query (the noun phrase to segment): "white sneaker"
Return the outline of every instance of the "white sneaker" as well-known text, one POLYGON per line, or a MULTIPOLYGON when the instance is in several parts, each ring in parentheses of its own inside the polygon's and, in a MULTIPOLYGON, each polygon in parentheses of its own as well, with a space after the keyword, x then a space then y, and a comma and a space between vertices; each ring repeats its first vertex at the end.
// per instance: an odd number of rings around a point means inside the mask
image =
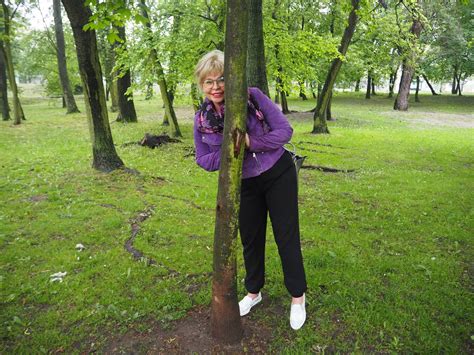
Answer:
POLYGON ((299 304, 292 304, 291 306, 290 319, 290 324, 292 329, 297 330, 301 328, 305 322, 306 318, 305 301, 305 294, 303 294, 303 303, 299 304))
POLYGON ((239 303, 240 316, 244 316, 248 314, 253 306, 257 305, 262 299, 261 292, 259 292, 256 298, 253 299, 247 295, 242 299, 239 303))

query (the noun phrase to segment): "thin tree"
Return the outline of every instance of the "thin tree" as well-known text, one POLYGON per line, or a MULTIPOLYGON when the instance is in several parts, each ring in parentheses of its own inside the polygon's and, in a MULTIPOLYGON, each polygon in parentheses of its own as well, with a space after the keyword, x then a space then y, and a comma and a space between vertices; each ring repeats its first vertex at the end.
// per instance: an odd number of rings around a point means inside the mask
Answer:
POLYGON ((84 30, 84 26, 88 24, 91 13, 90 8, 85 5, 83 1, 73 0, 62 0, 63 5, 67 13, 73 32, 78 60, 79 69, 84 88, 86 112, 88 117, 92 143, 93 161, 92 165, 95 169, 106 172, 114 170, 123 166, 124 164, 116 152, 110 128, 103 84, 101 67, 99 61, 96 36, 95 30, 84 30))
POLYGON ((56 48, 58 67, 60 81, 63 93, 63 99, 66 104, 67 112, 68 114, 71 113, 79 112, 73 94, 68 74, 65 50, 65 43, 62 20, 61 11, 61 4, 60 0, 53 0, 53 9, 54 25, 56 41, 56 48))
POLYGON ((241 11, 247 8, 247 0, 228 0, 225 42, 225 76, 226 88, 225 92, 226 114, 221 154, 214 240, 212 293, 211 314, 211 329, 213 337, 221 341, 228 343, 238 342, 243 335, 237 299, 236 262, 238 222, 242 165, 244 153, 247 112, 247 86, 246 71, 248 11, 241 11))
POLYGON ((415 71, 416 53, 415 47, 418 39, 420 35, 422 29, 422 25, 419 12, 413 9, 412 13, 413 17, 412 25, 410 30, 411 36, 411 40, 410 47, 406 51, 402 66, 402 75, 400 81, 398 93, 396 99, 394 103, 394 110, 407 111, 408 109, 408 100, 410 92, 410 88, 413 75, 415 71))
POLYGON ((247 68, 247 80, 248 86, 257 87, 269 97, 269 91, 266 71, 265 58, 263 27, 262 0, 248 0, 249 6, 248 39, 247 68))
POLYGON ((5 59, 3 53, 4 53, 3 46, 3 41, 0 40, 0 110, 2 113, 2 119, 5 121, 10 120, 10 112, 8 100, 7 83, 7 75, 5 59))
POLYGON ((365 98, 368 99, 372 98, 371 97, 371 92, 372 80, 371 71, 370 69, 368 70, 367 81, 366 94, 365 98))
POLYGON ((178 123, 177 119, 168 91, 168 86, 165 77, 163 68, 158 56, 156 49, 152 46, 153 38, 153 33, 149 17, 145 0, 140 0, 141 6, 142 16, 148 20, 145 25, 146 27, 146 36, 148 37, 151 49, 150 52, 150 60, 152 64, 153 62, 155 72, 160 90, 161 97, 165 107, 165 115, 171 123, 172 134, 176 137, 182 137, 178 123))
POLYGON ((15 76, 13 61, 10 43, 11 43, 10 32, 10 13, 9 9, 4 0, 1 0, 1 6, 0 10, 2 13, 0 17, 0 33, 3 37, 3 46, 1 46, 2 54, 5 60, 7 73, 11 91, 12 91, 13 101, 14 123, 16 125, 21 124, 21 120, 25 120, 25 116, 19 99, 19 94, 15 76))
MULTIPOLYGON (((131 87, 131 74, 129 68, 122 68, 118 70, 117 69, 116 78, 117 97, 119 112, 117 117, 117 121, 122 122, 137 122, 137 117, 132 94, 127 94, 127 90, 131 87)), ((115 54, 126 52, 126 35, 124 25, 116 27, 120 41, 114 43, 115 50, 115 54)))
POLYGON ((422 76, 429 88, 433 96, 437 96, 438 94, 433 87, 425 74, 422 74, 422 76))
POLYGON ((416 85, 415 98, 415 102, 419 103, 421 102, 419 98, 420 83, 420 79, 419 75, 417 75, 416 80, 416 85))
MULTIPOLYGON (((342 61, 340 57, 336 57, 332 62, 324 85, 314 113, 314 124, 312 134, 329 133, 329 130, 327 126, 327 109, 336 78, 342 65, 342 61)), ((357 14, 360 4, 360 0, 351 0, 352 8, 348 18, 348 24, 341 39, 341 43, 338 50, 343 57, 346 53, 354 33, 358 18, 357 14)))
MULTIPOLYGON (((276 83, 276 92, 275 103, 281 103, 282 111, 285 115, 290 113, 287 100, 287 94, 284 88, 283 75, 283 68, 279 61, 280 53, 280 46, 278 43, 274 46, 275 54, 275 58, 278 64, 277 68, 276 83)), ((281 4, 281 0, 274 0, 274 7, 272 13, 272 19, 278 22, 277 12, 281 4)))

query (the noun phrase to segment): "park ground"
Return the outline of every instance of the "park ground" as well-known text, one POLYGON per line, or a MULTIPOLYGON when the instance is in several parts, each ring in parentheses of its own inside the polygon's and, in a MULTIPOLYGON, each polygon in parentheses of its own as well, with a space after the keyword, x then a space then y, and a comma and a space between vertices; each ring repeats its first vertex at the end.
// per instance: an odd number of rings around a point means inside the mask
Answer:
MULTIPOLYGON (((410 102, 410 112, 392 111, 393 101, 380 94, 368 100, 355 93, 338 93, 333 100, 333 114, 337 120, 329 123, 330 135, 311 135, 312 115, 304 112, 312 108, 315 102, 290 99, 290 109, 298 111, 288 116, 295 130, 292 141, 307 160, 299 175, 301 236, 308 283, 307 301, 308 321, 300 331, 291 331, 288 320, 290 298, 284 287, 278 253, 269 227, 266 260, 267 274, 262 303, 244 320, 245 336, 242 342, 229 348, 215 343, 209 336, 210 274, 212 267, 213 227, 218 175, 200 170, 193 160, 192 109, 186 99, 177 97, 177 112, 184 137, 179 142, 151 149, 135 144, 147 133, 161 134, 169 129, 161 126, 162 108, 158 99, 147 101, 137 95, 138 124, 113 123, 115 114, 109 115, 117 151, 129 169, 105 174, 91 169, 91 148, 83 103, 78 97, 82 114, 65 115, 58 99, 41 98, 30 88, 24 88, 23 103, 27 121, 16 127, 10 122, 0 122, 1 179, 0 184, 0 353, 158 353, 162 352, 427 353, 474 353, 473 298, 474 96, 421 96, 421 103, 410 102), (124 245, 133 237, 133 247, 144 255, 136 261, 124 245), (335 173, 320 171, 317 166, 340 169, 335 173), (54 282, 52 275, 59 272, 66 273, 54 282)), ((238 257, 238 295, 244 295, 242 257, 238 257)))

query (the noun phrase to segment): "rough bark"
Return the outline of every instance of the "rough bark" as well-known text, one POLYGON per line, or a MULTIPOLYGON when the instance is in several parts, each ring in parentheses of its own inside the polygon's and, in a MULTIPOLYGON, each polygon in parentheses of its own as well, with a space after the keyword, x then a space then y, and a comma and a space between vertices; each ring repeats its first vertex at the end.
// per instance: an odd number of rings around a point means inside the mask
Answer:
MULTIPOLYGON (((164 75, 164 71, 161 63, 158 58, 158 55, 156 49, 152 48, 150 52, 150 61, 154 64, 154 68, 160 90, 161 97, 165 107, 165 116, 167 116, 171 124, 172 135, 176 137, 182 137, 175 112, 171 101, 168 94, 168 86, 164 75)), ((149 17, 145 0, 140 0, 141 6, 142 16, 149 20, 149 17)), ((153 34, 150 21, 146 21, 147 33, 151 42, 154 35, 153 34)))
MULTIPOLYGON (((116 82, 117 88, 117 95, 119 112, 117 117, 117 121, 122 122, 137 122, 137 116, 135 108, 132 94, 127 95, 126 92, 131 86, 131 76, 130 71, 128 68, 117 74, 117 78, 116 82)), ((126 51, 126 38, 125 27, 119 26, 121 27, 117 27, 118 35, 121 41, 115 44, 115 49, 121 48, 122 51, 126 51)))
POLYGON ((213 270, 211 314, 211 329, 213 337, 225 343, 235 343, 239 342, 243 334, 237 299, 236 264, 238 221, 242 165, 244 153, 247 112, 246 58, 247 42, 248 11, 240 11, 245 7, 247 0, 227 0, 227 17, 225 43, 225 67, 226 89, 225 93, 226 115, 222 148, 217 199, 215 232, 214 237, 213 270))
POLYGON ((3 45, 3 41, 0 41, 0 110, 2 113, 2 120, 6 121, 11 119, 9 105, 8 101, 7 82, 7 76, 6 65, 4 55, 3 45))
MULTIPOLYGON (((314 124, 312 134, 329 133, 329 130, 327 126, 327 109, 332 90, 336 79, 342 64, 342 60, 339 58, 335 58, 332 62, 324 85, 314 113, 314 124)), ((354 33, 358 18, 357 14, 360 4, 360 0, 351 0, 352 8, 348 18, 348 24, 345 30, 339 47, 339 51, 342 55, 346 54, 353 35, 354 33)))
POLYGON ((96 33, 92 30, 84 31, 83 28, 89 21, 91 14, 90 8, 85 6, 82 1, 72 0, 62 0, 63 5, 66 10, 73 32, 78 60, 80 74, 83 83, 86 108, 92 143, 93 161, 92 165, 95 169, 106 172, 114 170, 124 165, 117 153, 114 145, 110 128, 103 84, 102 77, 102 73, 99 61, 97 46, 96 33))
POLYGON ((14 122, 15 125, 21 124, 22 120, 26 120, 21 105, 19 98, 19 94, 15 76, 13 61, 11 50, 10 41, 10 18, 9 9, 4 0, 1 0, 1 8, 3 21, 0 25, 0 33, 4 35, 3 46, 2 45, 3 56, 5 60, 8 79, 12 93, 13 102, 14 122))
POLYGON ((54 25, 56 41, 56 50, 58 66, 60 81, 63 93, 63 99, 67 109, 67 113, 74 113, 79 112, 73 94, 68 74, 67 68, 65 44, 61 12, 61 4, 60 0, 53 0, 53 9, 54 25))
POLYGON ((247 68, 247 80, 248 86, 257 87, 269 97, 269 91, 266 70, 264 44, 262 6, 262 0, 248 0, 249 8, 248 37, 247 68))
MULTIPOLYGON (((394 105, 394 110, 408 111, 408 102, 410 91, 411 83, 415 68, 414 68, 416 57, 415 50, 411 50, 407 55, 403 61, 402 72, 399 89, 394 105)), ((422 29, 421 21, 417 18, 414 18, 412 26, 410 31, 413 35, 413 41, 412 46, 416 45, 416 41, 419 37, 422 29)))

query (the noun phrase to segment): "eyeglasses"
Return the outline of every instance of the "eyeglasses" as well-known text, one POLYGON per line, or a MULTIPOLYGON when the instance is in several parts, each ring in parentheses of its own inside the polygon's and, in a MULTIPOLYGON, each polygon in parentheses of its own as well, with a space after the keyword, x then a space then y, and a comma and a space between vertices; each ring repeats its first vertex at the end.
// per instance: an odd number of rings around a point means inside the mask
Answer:
POLYGON ((209 89, 213 87, 214 85, 214 83, 216 83, 218 87, 222 87, 225 85, 225 81, 224 76, 222 76, 215 80, 210 79, 206 79, 203 83, 203 87, 207 89, 209 89))

